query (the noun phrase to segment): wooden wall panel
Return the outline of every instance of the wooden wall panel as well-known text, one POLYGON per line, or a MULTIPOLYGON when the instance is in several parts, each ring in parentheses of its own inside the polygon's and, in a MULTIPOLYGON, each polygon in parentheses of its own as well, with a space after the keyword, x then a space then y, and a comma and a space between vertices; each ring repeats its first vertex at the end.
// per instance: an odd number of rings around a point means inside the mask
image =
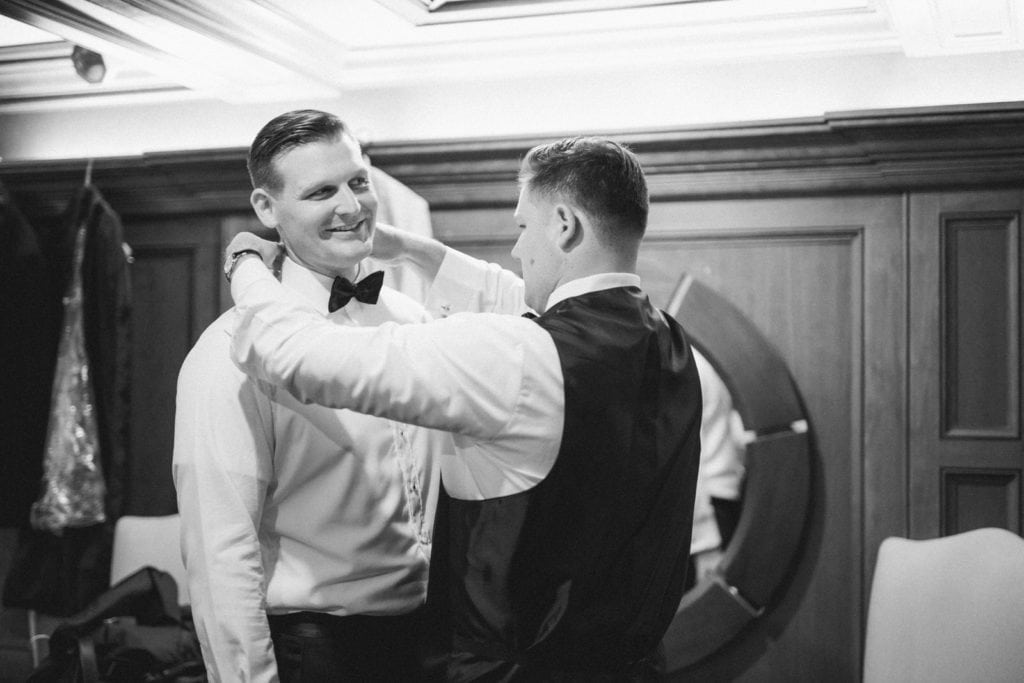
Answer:
POLYGON ((126 225, 126 239, 133 249, 134 261, 131 270, 133 297, 132 418, 130 438, 129 496, 125 514, 157 515, 177 512, 177 507, 171 474, 176 382, 181 363, 199 335, 216 315, 219 289, 219 237, 216 220, 193 218, 172 223, 167 221, 137 222, 126 225))
POLYGON ((1020 190, 918 193, 911 197, 911 272, 909 298, 911 302, 909 375, 912 388, 908 439, 910 450, 910 536, 927 539, 985 525, 1021 530, 1020 481, 1024 460, 1021 436, 1021 259, 1020 219, 1024 198, 1020 190))
POLYGON ((133 269, 133 331, 132 378, 133 412, 130 435, 129 482, 126 514, 137 514, 154 509, 168 514, 176 510, 173 488, 168 488, 175 402, 174 385, 169 378, 175 377, 185 354, 191 345, 192 313, 192 276, 196 254, 194 250, 180 247, 144 248, 136 249, 133 269), (184 285, 185 292, 166 290, 184 285))
POLYGON ((942 481, 941 502, 942 517, 940 532, 943 536, 986 527, 1005 528, 1019 534, 1021 530, 1021 478, 1019 470, 943 468, 941 472, 942 481))
POLYGON ((941 369, 943 432, 945 438, 991 437, 1016 438, 1020 431, 1018 401, 1020 390, 1018 367, 1020 362, 1019 303, 1018 213, 997 213, 993 214, 943 215, 941 228, 942 244, 940 259, 942 270, 941 300, 942 358, 941 369))

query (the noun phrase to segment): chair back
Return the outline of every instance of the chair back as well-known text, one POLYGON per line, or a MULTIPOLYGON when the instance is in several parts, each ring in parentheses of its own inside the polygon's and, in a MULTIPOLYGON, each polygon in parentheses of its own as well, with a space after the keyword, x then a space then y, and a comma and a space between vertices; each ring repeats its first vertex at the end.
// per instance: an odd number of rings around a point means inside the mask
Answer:
POLYGON ((1024 539, 1004 529, 985 528, 925 541, 891 537, 881 543, 871 590, 866 637, 863 681, 867 683, 891 682, 1024 682, 1024 539))
POLYGON ((178 584, 178 604, 189 604, 188 584, 180 547, 180 519, 178 514, 163 516, 122 516, 116 521, 113 544, 110 579, 111 586, 144 566, 151 566, 170 573, 178 584))

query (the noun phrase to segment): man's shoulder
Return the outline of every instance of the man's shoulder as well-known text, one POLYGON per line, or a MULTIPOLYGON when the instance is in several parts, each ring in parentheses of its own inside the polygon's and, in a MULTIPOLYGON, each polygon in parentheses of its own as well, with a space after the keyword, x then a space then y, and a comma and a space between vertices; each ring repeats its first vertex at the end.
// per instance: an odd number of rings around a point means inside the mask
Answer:
POLYGON ((234 313, 235 309, 233 307, 222 313, 208 325, 201 334, 194 347, 207 346, 217 346, 226 345, 230 343, 231 334, 234 321, 234 313))
POLYGON ((234 308, 223 313, 206 327, 185 357, 182 367, 182 372, 190 371, 208 372, 211 367, 218 366, 234 366, 230 359, 230 346, 233 323, 234 308))

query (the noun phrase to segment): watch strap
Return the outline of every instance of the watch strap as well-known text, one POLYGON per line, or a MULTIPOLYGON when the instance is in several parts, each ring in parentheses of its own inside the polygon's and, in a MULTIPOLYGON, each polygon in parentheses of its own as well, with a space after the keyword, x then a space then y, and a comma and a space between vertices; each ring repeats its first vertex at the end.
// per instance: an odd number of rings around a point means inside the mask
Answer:
POLYGON ((226 280, 230 283, 233 271, 239 259, 246 254, 252 254, 262 258, 260 252, 251 248, 245 248, 231 253, 224 263, 224 273, 226 280))

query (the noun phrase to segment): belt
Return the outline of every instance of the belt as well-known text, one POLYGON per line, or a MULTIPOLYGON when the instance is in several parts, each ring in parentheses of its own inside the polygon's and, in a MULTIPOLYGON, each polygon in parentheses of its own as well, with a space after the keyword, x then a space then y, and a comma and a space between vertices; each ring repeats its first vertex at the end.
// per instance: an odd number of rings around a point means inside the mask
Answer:
POLYGON ((420 625, 422 608, 418 608, 412 612, 400 615, 365 615, 361 614, 340 616, 326 613, 305 611, 278 615, 268 615, 268 622, 272 632, 292 635, 300 637, 342 638, 354 637, 364 638, 376 633, 385 633, 394 636, 398 632, 407 630, 412 631, 420 625))

